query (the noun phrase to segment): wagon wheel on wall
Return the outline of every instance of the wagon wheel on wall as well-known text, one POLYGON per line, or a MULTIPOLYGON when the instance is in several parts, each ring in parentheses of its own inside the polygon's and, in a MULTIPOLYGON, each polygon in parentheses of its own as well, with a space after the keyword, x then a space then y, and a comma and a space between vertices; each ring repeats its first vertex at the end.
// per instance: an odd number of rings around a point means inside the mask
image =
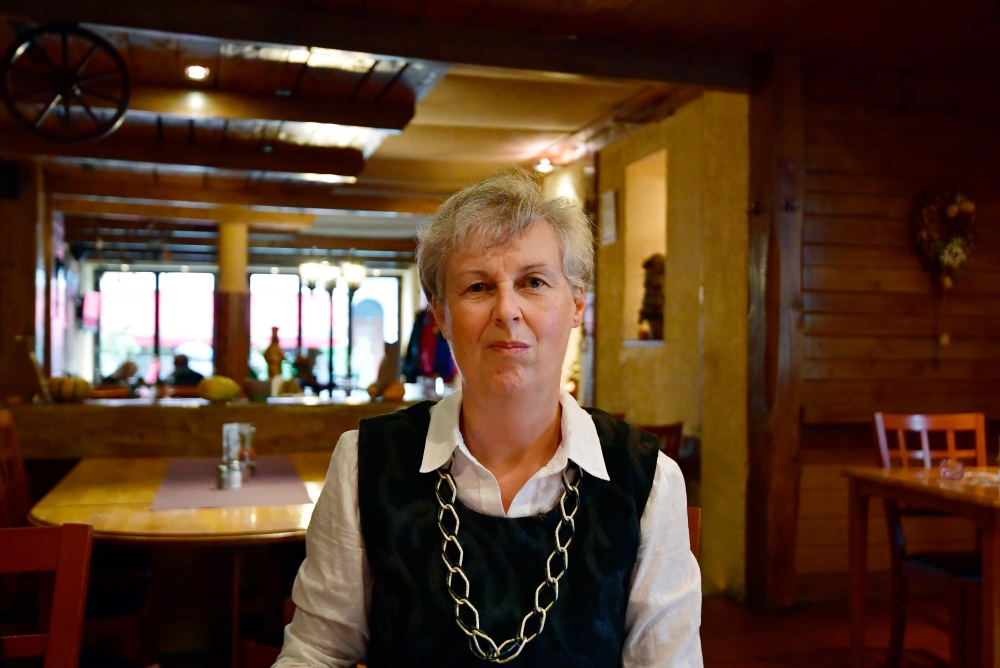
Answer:
POLYGON ((101 36, 73 24, 46 24, 17 38, 0 62, 0 96, 17 124, 29 131, 48 140, 65 143, 81 143, 104 138, 116 130, 123 120, 129 103, 131 89, 128 69, 117 49, 101 36))

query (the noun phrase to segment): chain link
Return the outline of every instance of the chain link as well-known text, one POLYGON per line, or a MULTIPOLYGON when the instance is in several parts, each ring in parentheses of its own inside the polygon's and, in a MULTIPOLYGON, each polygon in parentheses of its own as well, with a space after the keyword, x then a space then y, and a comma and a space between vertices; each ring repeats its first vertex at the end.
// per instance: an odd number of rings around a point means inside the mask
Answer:
POLYGON ((446 583, 447 592, 455 604, 455 619, 458 626, 469 638, 470 649, 479 658, 498 664, 506 663, 517 657, 526 645, 543 631, 547 615, 559 597, 559 583, 567 571, 569 558, 568 549, 575 535, 575 516, 580 506, 579 486, 583 476, 576 464, 571 462, 561 474, 564 490, 559 502, 561 517, 555 529, 555 548, 546 560, 545 579, 535 590, 534 607, 523 617, 517 636, 496 644, 491 637, 481 630, 478 610, 469 599, 470 591, 469 581, 463 570, 464 551, 458 538, 460 522, 454 505, 457 497, 457 489, 451 473, 453 458, 438 470, 439 478, 435 486, 435 494, 439 503, 438 526, 443 538, 441 556, 447 570, 446 583), (558 556, 561 567, 557 573, 553 573, 554 561, 558 556), (575 481, 571 481, 569 475, 571 469, 576 472, 575 481))

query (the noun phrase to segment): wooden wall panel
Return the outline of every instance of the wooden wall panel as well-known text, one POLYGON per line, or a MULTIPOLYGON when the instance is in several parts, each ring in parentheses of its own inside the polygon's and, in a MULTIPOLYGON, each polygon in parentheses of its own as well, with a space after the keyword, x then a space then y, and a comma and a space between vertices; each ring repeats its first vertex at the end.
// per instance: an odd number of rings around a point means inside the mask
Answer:
POLYGON ((802 276, 804 317, 803 416, 805 424, 865 423, 877 409, 911 412, 984 411, 990 418, 1000 417, 1000 281, 1000 195, 995 186, 1000 170, 1000 130, 995 122, 996 84, 978 95, 953 96, 955 87, 889 72, 861 75, 810 65, 805 72, 806 195, 804 205, 802 276), (927 188, 955 187, 976 201, 980 227, 975 253, 967 271, 943 300, 932 276, 922 268, 912 242, 910 223, 918 196, 927 188), (940 334, 949 334, 950 346, 939 345, 940 334))
MULTIPOLYGON (((807 64, 804 75, 806 164, 802 266, 804 328, 802 466, 795 560, 798 599, 845 597, 848 561, 847 484, 841 474, 844 468, 877 463, 869 425, 874 412, 984 412, 994 420, 1000 416, 1000 190, 1000 125, 996 124, 998 84, 967 83, 978 95, 945 96, 939 82, 920 83, 921 79, 883 72, 860 76, 807 64), (968 269, 942 302, 933 277, 922 268, 911 237, 910 223, 920 192, 937 186, 958 189, 976 201, 980 227, 976 250, 968 269), (941 332, 949 332, 950 346, 939 345, 941 332)), ((912 550, 972 550, 976 540, 971 525, 950 518, 918 518, 903 527, 912 550)), ((883 574, 889 567, 888 542, 882 504, 873 502, 869 536, 869 569, 883 574)), ((991 421, 988 443, 994 453, 997 441, 997 423, 991 421)), ((875 575, 876 588, 888 579, 875 575)))

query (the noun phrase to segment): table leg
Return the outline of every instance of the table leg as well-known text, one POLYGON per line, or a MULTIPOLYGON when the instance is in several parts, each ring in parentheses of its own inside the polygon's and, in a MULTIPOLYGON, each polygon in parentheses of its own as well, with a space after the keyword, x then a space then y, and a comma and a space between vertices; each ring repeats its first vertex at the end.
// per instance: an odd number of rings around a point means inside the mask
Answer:
POLYGON ((239 546, 233 546, 233 553, 232 589, 231 608, 231 668, 239 668, 240 664, 239 658, 239 638, 240 604, 241 564, 241 554, 239 546))
POLYGON ((869 496, 861 494, 855 481, 851 480, 849 486, 849 548, 851 660, 853 668, 864 668, 865 635, 867 546, 869 496))
POLYGON ((983 529, 982 544, 982 664, 983 668, 1000 668, 1000 595, 1000 515, 995 513, 989 525, 983 529))

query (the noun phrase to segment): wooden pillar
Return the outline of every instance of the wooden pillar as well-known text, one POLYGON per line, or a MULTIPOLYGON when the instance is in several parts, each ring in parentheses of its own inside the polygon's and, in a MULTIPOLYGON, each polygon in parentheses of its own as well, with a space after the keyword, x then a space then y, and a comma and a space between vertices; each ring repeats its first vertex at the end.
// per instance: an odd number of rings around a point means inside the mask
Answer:
POLYGON ((794 603, 795 559, 800 471, 803 312, 801 278, 805 143, 801 57, 776 54, 770 61, 762 87, 750 95, 750 226, 748 346, 748 426, 749 466, 747 486, 746 567, 748 601, 763 609, 780 609, 794 603))
POLYGON ((218 270, 215 295, 214 334, 214 365, 216 374, 226 376, 242 384, 248 375, 248 364, 250 329, 249 314, 249 289, 247 272, 248 258, 248 227, 246 223, 234 222, 219 222, 218 270))
POLYGON ((0 401, 9 396, 30 397, 36 384, 27 355, 30 349, 43 358, 45 333, 46 263, 44 250, 45 210, 43 176, 40 164, 32 161, 17 161, 15 171, 0 170, 4 179, 12 179, 1 188, 5 196, 0 197, 0 261, 0 401))

